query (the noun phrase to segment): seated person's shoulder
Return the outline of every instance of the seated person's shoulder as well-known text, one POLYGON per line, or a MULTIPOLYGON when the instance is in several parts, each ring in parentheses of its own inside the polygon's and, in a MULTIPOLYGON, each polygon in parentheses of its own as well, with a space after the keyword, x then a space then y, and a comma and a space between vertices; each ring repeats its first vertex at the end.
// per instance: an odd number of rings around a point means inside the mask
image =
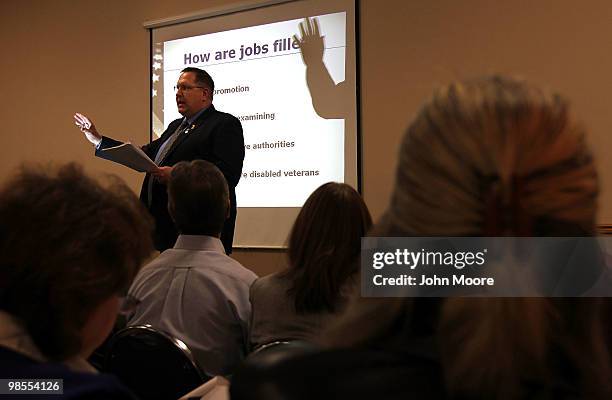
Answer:
POLYGON ((218 274, 226 276, 226 277, 248 282, 249 286, 258 278, 256 274, 236 260, 224 254, 217 254, 206 267, 214 271, 218 274))
POLYGON ((69 376, 64 379, 64 399, 137 399, 134 395, 122 386, 115 377, 107 374, 99 374, 95 375, 91 374, 82 373, 69 376))
POLYGON ((253 283, 251 287, 251 293, 254 294, 270 293, 279 291, 285 292, 290 282, 286 279, 282 273, 275 273, 257 278, 253 283))
POLYGON ((255 283, 259 286, 263 287, 266 286, 280 286, 278 285, 285 286, 291 282, 287 278, 284 273, 280 272, 276 272, 268 275, 263 276, 258 278, 255 283))
POLYGON ((14 378, 19 379, 62 379, 63 399, 136 399, 115 377, 110 375, 85 372, 77 372, 70 369, 64 364, 53 362, 37 362, 26 356, 4 347, 0 347, 0 376, 6 379, 14 378))

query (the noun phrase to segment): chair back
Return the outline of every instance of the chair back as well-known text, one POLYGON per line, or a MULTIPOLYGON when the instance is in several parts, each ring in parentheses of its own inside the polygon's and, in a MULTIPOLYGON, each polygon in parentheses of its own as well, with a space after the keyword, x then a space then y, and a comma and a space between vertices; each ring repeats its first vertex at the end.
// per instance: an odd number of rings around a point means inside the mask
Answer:
POLYGON ((320 351, 319 347, 314 344, 304 341, 296 340, 294 341, 280 341, 269 343, 258 348, 247 357, 244 361, 236 370, 232 378, 230 389, 232 399, 240 400, 245 399, 259 400, 260 399, 272 400, 283 399, 276 387, 274 379, 278 371, 282 370, 284 363, 289 362, 294 359, 320 351))
POLYGON ((115 375, 141 399, 176 399, 210 379, 201 370, 187 346, 180 340, 164 332, 155 329, 148 325, 126 327, 119 331, 111 338, 105 358, 104 371, 115 375))
POLYGON ((246 364, 255 366, 266 366, 280 363, 287 359, 291 358, 312 352, 318 349, 318 346, 306 341, 298 340, 286 340, 281 341, 276 341, 262 345, 249 354, 245 361, 246 364))
POLYGON ((279 341, 275 341, 267 343, 266 343, 255 348, 253 350, 249 355, 249 356, 253 356, 253 355, 267 350, 268 349, 272 349, 276 347, 277 346, 283 346, 291 343, 293 341, 287 340, 277 340, 279 341))

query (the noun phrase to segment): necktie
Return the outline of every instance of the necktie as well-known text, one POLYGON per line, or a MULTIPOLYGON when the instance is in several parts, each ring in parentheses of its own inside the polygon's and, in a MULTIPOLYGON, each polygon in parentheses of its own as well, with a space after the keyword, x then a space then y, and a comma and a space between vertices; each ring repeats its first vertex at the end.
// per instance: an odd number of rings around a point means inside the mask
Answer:
MULTIPOLYGON (((188 123, 186 117, 179 126, 167 140, 162 144, 162 148, 158 152, 154 161, 159 167, 167 154, 177 139, 183 132, 187 127, 188 123)), ((149 176, 147 191, 147 201, 149 208, 152 203, 152 193, 154 178, 149 176)))
POLYGON ((185 118, 175 131, 167 140, 162 146, 162 148, 158 152, 154 160, 157 165, 160 166, 164 159, 167 154, 172 147, 174 143, 181 134, 186 128, 188 124, 187 120, 185 118))

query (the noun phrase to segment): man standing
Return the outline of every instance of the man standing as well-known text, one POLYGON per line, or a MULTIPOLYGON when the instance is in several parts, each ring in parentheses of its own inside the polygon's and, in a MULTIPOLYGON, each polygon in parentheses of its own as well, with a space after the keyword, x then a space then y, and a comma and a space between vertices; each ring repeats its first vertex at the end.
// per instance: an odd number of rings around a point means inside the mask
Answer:
POLYGON ((244 357, 247 351, 248 327, 251 311, 249 299, 249 287, 257 276, 224 253, 219 237, 225 219, 229 211, 229 193, 226 181, 220 170, 207 161, 196 160, 189 163, 180 161, 172 170, 168 185, 169 211, 180 233, 174 247, 163 252, 137 275, 128 293, 137 305, 128 320, 129 325, 151 324, 155 328, 165 331, 185 342, 192 352, 203 371, 210 376, 231 374, 234 368, 244 357))
MULTIPOLYGON (((228 183, 230 202, 230 211, 221 234, 221 240, 227 254, 231 254, 236 215, 237 213, 235 188, 241 177, 244 154, 244 139, 240 121, 234 116, 216 110, 213 105, 214 81, 206 71, 197 68, 189 67, 182 70, 175 88, 178 111, 184 117, 171 122, 160 138, 141 148, 159 167, 154 173, 146 174, 142 187, 140 197, 154 217, 156 223, 155 236, 155 247, 160 251, 172 247, 177 239, 178 233, 168 212, 166 185, 173 167, 178 161, 190 161, 198 159, 208 160, 220 169, 228 183)), ((101 149, 120 145, 121 142, 101 135, 87 117, 77 113, 74 118, 76 124, 86 136, 96 147, 96 156, 102 156, 101 149)))

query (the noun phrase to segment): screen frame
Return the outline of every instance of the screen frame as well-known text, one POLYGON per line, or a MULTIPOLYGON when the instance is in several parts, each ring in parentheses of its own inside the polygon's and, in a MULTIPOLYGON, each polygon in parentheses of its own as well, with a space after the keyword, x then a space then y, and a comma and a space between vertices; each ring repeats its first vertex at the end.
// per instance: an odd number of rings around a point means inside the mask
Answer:
MULTIPOLYGON (((304 0, 263 0, 238 3, 233 5, 209 8, 186 14, 143 22, 143 27, 147 29, 149 34, 149 119, 148 123, 149 129, 149 143, 154 142, 153 123, 153 99, 151 95, 153 88, 153 43, 154 29, 200 20, 259 9, 289 3, 299 2, 304 0)), ((353 0, 354 12, 354 19, 353 24, 355 32, 355 71, 356 149, 356 189, 363 197, 363 154, 362 121, 361 80, 361 27, 360 0, 353 0)), ((259 249, 282 250, 287 248, 286 244, 279 246, 245 245, 233 246, 237 249, 259 249)))

